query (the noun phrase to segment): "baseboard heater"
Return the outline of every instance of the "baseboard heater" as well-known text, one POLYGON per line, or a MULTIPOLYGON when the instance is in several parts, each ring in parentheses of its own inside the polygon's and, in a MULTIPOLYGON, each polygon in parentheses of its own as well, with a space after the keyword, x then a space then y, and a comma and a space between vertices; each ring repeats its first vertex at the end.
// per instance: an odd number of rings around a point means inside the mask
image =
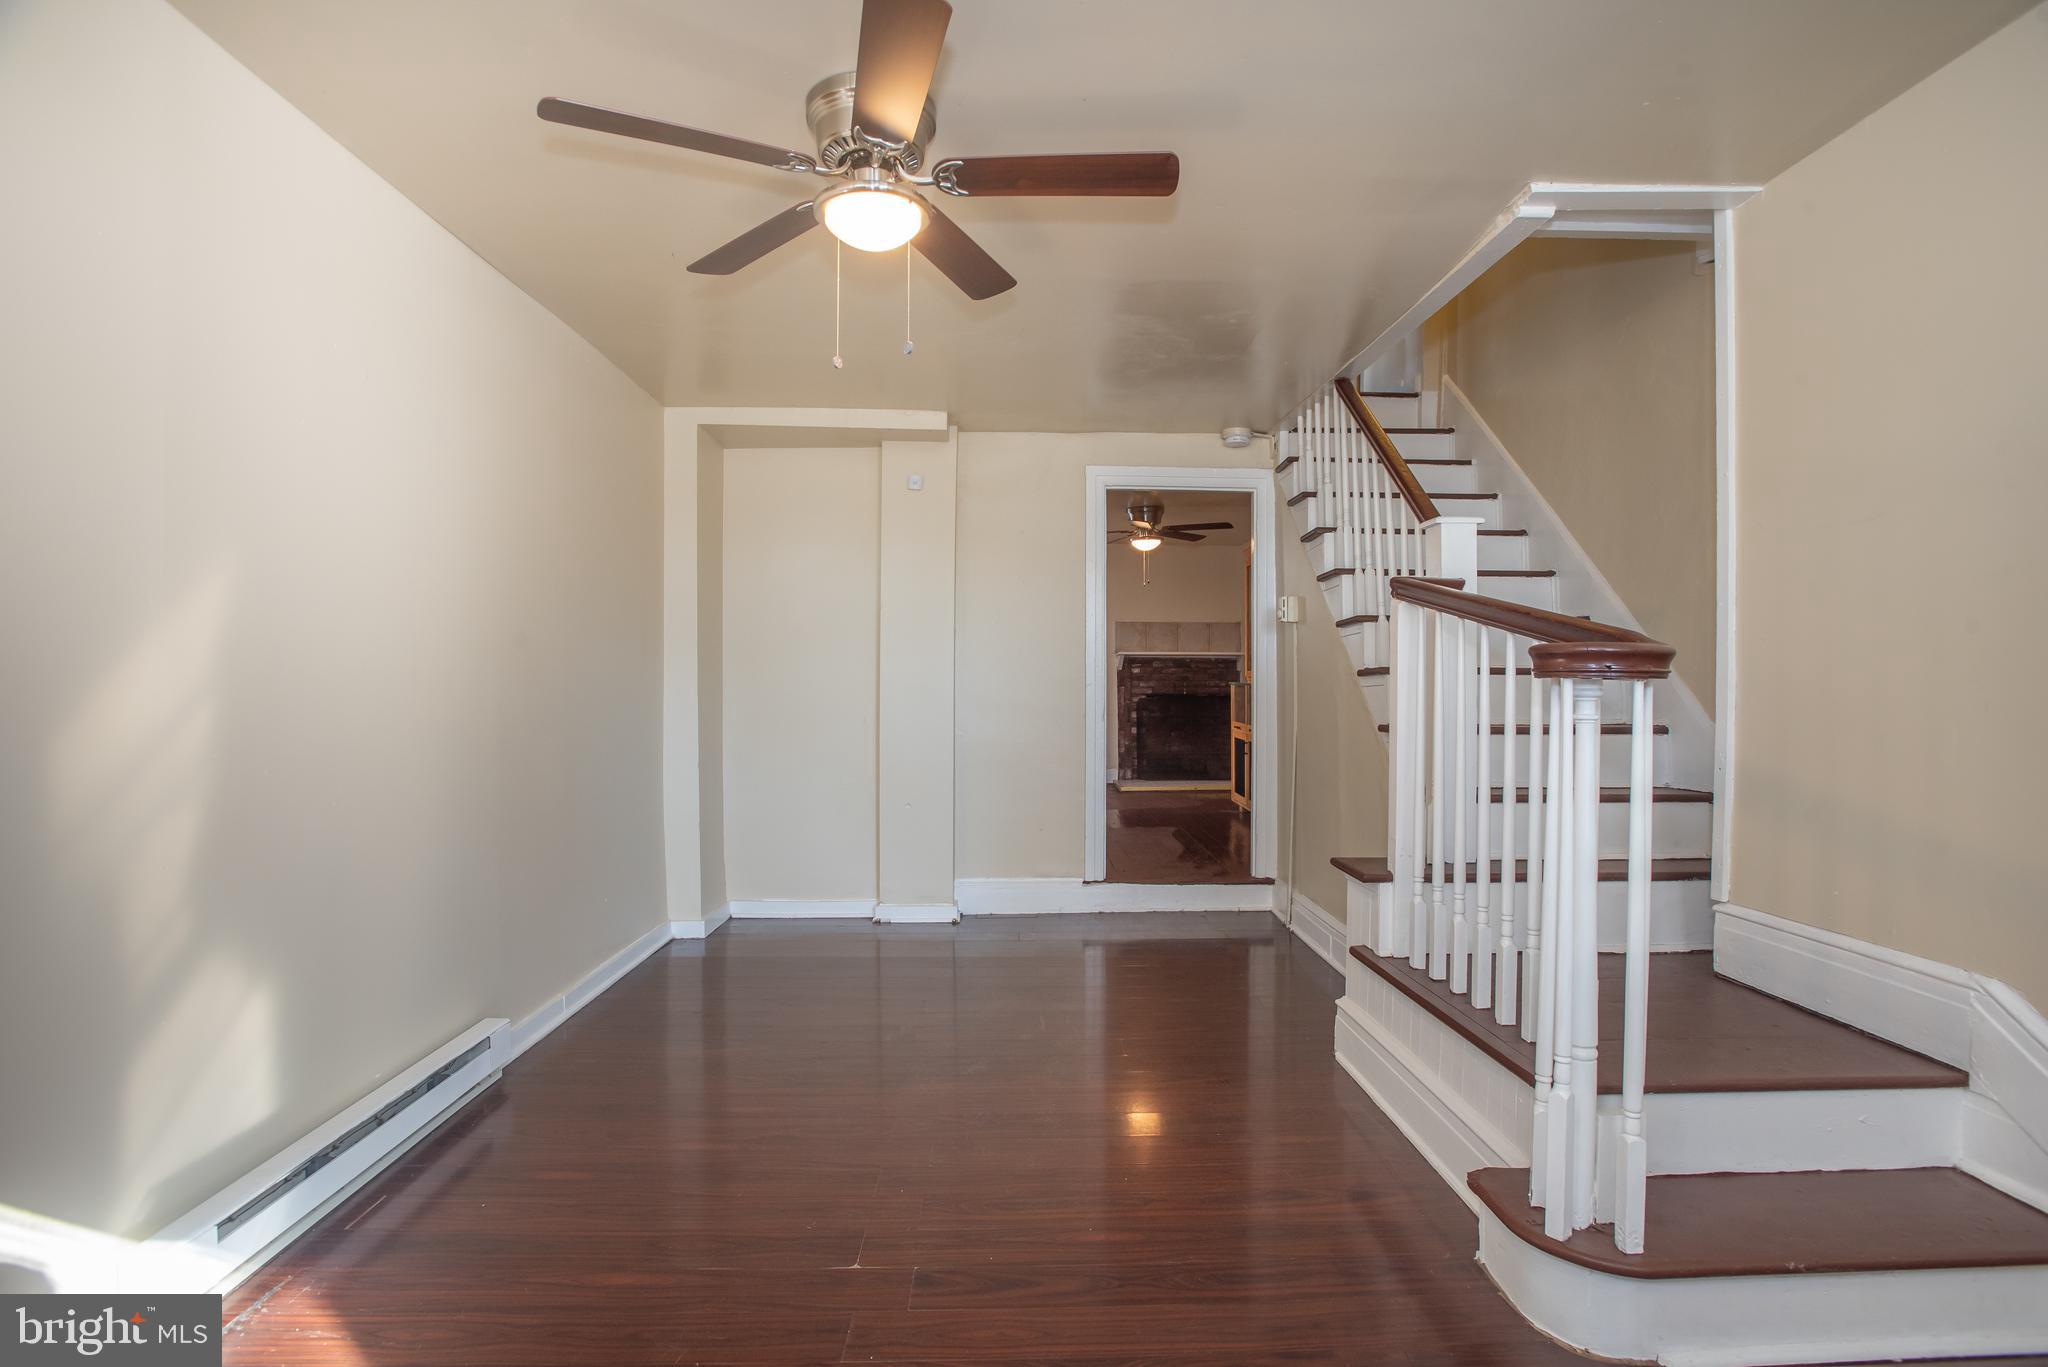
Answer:
POLYGON ((495 1080, 503 1063, 506 1020, 494 1018, 478 1022, 248 1174, 194 1208, 147 1242, 158 1253, 155 1291, 209 1291, 225 1289, 255 1267, 261 1255, 480 1088, 495 1080))

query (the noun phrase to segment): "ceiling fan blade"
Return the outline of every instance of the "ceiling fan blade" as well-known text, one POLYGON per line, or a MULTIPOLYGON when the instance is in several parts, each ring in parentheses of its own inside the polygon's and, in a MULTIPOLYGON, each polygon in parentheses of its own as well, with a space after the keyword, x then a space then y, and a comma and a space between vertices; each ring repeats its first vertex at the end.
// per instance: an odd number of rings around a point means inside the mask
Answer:
POLYGON ((927 225, 912 244, 971 299, 987 299, 1014 287, 1017 281, 953 222, 933 206, 927 225))
POLYGON ((1179 178, 1178 155, 1168 152, 1131 153, 1015 156, 950 159, 937 165, 932 174, 942 190, 965 196, 1170 196, 1176 191, 1179 178))
POLYGON ((1233 524, 1229 522, 1205 522, 1207 523, 1172 524, 1165 530, 1176 531, 1200 531, 1223 530, 1231 529, 1233 524))
POLYGON ((1173 528, 1161 528, 1155 534, 1162 537, 1187 542, 1199 542, 1206 539, 1203 535, 1189 533, 1173 528))
POLYGON ((1108 538, 1112 542, 1119 541, 1130 537, 1136 534, 1131 530, 1118 531, 1110 532, 1108 538))
POLYGON ((858 48, 852 123, 863 132, 891 144, 906 144, 915 136, 953 9, 947 0, 865 0, 858 48))
POLYGON ((784 170, 814 171, 816 162, 804 153, 548 96, 539 101, 536 112, 545 121, 705 152, 784 170))
POLYGON ((696 261, 687 268, 692 274, 729 275, 798 237, 818 224, 812 202, 807 201, 785 210, 696 261))

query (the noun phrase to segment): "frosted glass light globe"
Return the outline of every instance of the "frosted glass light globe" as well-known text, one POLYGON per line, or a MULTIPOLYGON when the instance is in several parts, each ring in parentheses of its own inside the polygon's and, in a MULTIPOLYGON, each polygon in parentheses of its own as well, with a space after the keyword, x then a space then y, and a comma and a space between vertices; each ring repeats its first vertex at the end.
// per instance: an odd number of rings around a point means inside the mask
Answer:
POLYGON ((926 213, 922 204, 914 197, 889 188, 852 186, 824 200, 820 211, 824 227, 847 246, 870 252, 890 251, 911 241, 926 225, 926 213))

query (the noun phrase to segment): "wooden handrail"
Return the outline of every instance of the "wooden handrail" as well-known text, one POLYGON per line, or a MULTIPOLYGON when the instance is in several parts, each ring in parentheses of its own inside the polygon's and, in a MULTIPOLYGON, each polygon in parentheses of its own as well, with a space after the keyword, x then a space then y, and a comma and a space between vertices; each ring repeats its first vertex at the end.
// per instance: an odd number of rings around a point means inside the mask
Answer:
POLYGON ((1461 591, 1431 580, 1412 577, 1394 577, 1389 584, 1392 598, 1493 627, 1531 640, 1530 657, 1536 678, 1606 679, 1663 679, 1670 675, 1676 649, 1632 630, 1461 591))
POLYGON ((1346 376, 1335 380, 1336 391, 1360 429, 1364 432, 1393 478, 1400 492, 1419 522, 1429 522, 1439 517, 1439 511, 1374 415, 1363 401, 1353 381, 1346 376))

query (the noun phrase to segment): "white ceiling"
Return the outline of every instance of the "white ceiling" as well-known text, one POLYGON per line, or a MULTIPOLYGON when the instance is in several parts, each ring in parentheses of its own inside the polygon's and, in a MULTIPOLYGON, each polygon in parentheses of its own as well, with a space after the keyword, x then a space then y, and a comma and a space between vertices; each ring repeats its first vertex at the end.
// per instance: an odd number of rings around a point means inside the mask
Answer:
POLYGON ((540 122, 533 103, 551 94, 809 150, 801 100, 814 80, 854 64, 857 0, 172 0, 235 56, 667 404, 856 405, 949 410, 966 429, 1206 431, 1237 422, 1263 426, 1416 301, 1528 181, 1763 182, 2023 10, 2028 0, 959 0, 936 85, 938 155, 1165 149, 1181 154, 1181 192, 1171 200, 979 200, 945 206, 1021 283, 979 305, 961 297, 919 257, 910 264, 913 356, 902 355, 905 255, 846 253, 844 371, 832 370, 833 243, 814 232, 729 279, 686 275, 685 263, 813 192, 820 181, 540 122))

